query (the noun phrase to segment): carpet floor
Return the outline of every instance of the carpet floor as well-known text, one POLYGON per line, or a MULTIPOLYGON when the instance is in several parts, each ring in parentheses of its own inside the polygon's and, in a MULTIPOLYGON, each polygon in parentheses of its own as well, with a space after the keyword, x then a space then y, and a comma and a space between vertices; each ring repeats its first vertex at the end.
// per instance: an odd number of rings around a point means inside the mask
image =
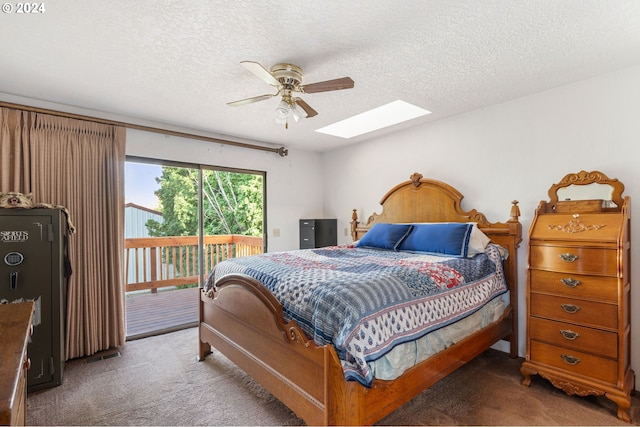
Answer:
MULTIPOLYGON (((27 424, 32 425, 116 425, 179 426, 214 425, 301 425, 305 423, 223 356, 215 351, 202 362, 196 360, 198 348, 197 328, 184 330, 128 342, 121 348, 66 363, 62 386, 29 393, 27 400, 27 424)), ((586 397, 568 396, 538 376, 533 377, 531 387, 521 385, 520 365, 523 359, 511 359, 504 352, 489 350, 380 421, 378 425, 628 425, 616 419, 616 404, 603 397, 586 397)), ((640 422, 640 401, 634 395, 631 410, 634 423, 640 422)))

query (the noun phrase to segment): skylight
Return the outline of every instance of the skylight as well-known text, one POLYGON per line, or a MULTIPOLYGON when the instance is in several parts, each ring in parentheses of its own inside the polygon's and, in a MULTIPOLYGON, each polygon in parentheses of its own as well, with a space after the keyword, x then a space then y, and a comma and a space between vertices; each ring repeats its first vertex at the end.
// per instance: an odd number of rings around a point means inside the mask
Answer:
POLYGON ((431 113, 431 112, 403 101, 398 100, 335 123, 316 130, 318 132, 347 139, 403 122, 426 115, 431 113))

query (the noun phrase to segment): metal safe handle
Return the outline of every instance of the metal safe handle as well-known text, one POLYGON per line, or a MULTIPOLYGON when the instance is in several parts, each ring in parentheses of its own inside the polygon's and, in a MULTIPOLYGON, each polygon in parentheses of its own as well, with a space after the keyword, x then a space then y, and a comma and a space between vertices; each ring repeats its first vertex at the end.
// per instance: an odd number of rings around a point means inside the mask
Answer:
POLYGON ((19 275, 18 271, 12 271, 14 272, 10 272, 10 287, 13 291, 14 290, 17 288, 18 280, 18 275, 19 275))

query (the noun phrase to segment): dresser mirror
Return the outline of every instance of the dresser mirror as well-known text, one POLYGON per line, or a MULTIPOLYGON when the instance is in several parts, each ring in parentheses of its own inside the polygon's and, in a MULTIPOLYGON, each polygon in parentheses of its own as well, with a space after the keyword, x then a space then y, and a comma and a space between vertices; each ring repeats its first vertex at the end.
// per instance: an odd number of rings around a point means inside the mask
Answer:
POLYGON ((578 185, 572 184, 566 187, 560 188, 557 189, 557 197, 559 201, 580 200, 603 200, 603 207, 616 207, 615 203, 612 199, 613 187, 607 184, 591 183, 587 185, 578 185))
POLYGON ((560 182, 551 186, 548 192, 552 209, 559 212, 569 208, 573 210, 577 208, 586 211, 602 211, 619 210, 623 203, 622 194, 624 190, 624 185, 616 179, 610 178, 600 171, 580 172, 566 175, 560 182))

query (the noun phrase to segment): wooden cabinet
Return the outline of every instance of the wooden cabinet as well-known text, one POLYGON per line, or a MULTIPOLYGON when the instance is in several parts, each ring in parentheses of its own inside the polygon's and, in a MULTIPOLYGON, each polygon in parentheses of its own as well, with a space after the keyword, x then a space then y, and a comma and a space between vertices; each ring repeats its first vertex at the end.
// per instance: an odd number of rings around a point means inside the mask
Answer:
POLYGON ((549 191, 550 201, 541 202, 535 213, 529 233, 529 266, 527 274, 527 354, 521 368, 524 385, 530 386, 532 375, 538 374, 569 394, 581 395, 603 395, 617 404, 619 419, 629 422, 630 393, 634 388, 635 376, 630 367, 630 338, 631 334, 630 307, 631 280, 630 275, 630 197, 622 197, 624 184, 597 171, 566 175, 559 184, 554 184, 549 191), (557 192, 589 185, 605 185, 610 187, 611 200, 559 200, 557 192))
POLYGON ((25 303, 5 304, 0 304, 0 354, 0 425, 26 425, 26 390, 27 372, 30 362, 27 356, 27 347, 32 331, 33 302, 23 302, 25 303))
POLYGON ((337 219, 300 219, 300 249, 320 248, 321 247, 336 245, 337 243, 337 219))

